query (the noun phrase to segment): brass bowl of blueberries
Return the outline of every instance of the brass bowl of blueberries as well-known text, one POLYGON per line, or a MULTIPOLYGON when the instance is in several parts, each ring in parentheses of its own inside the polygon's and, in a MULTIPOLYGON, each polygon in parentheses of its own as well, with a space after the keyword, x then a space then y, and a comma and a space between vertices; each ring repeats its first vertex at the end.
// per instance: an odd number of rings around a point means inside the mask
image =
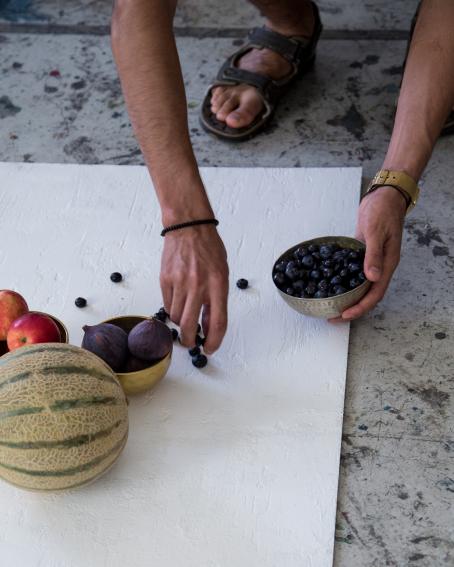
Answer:
POLYGON ((286 303, 295 310, 305 315, 325 319, 337 317, 346 309, 356 304, 369 290, 371 283, 366 279, 363 269, 365 250, 365 244, 357 239, 341 236, 327 236, 308 240, 294 246, 282 254, 276 261, 273 267, 272 276, 279 293, 286 303))

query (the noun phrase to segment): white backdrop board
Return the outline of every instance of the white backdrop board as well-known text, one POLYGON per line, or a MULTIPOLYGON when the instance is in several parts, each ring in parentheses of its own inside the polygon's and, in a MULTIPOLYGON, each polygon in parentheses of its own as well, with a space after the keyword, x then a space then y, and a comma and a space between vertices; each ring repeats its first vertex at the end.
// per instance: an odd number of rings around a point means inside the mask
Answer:
MULTIPOLYGON (((353 235, 360 188, 360 168, 301 169, 217 168, 201 170, 229 253, 231 284, 229 303, 230 325, 222 348, 202 371, 194 368, 185 349, 176 346, 170 373, 153 392, 129 400, 130 434, 125 451, 113 469, 96 483, 71 492, 55 494, 28 493, 0 482, 0 545, 1 567, 327 567, 332 564, 335 518, 349 326, 307 318, 292 311, 277 294, 271 279, 272 262, 283 250, 304 239, 327 234, 353 235), (250 281, 250 288, 242 292, 233 285, 240 276, 250 281)), ((118 314, 153 314, 161 305, 158 277, 162 244, 160 214, 145 167, 26 164, 0 164, 0 288, 15 289, 24 295, 32 309, 50 312, 63 320, 70 329, 70 342, 80 346, 83 324, 92 324, 118 314), (125 276, 122 284, 111 283, 109 275, 118 270, 125 276), (88 305, 84 310, 74 307, 75 297, 87 297, 88 305)))

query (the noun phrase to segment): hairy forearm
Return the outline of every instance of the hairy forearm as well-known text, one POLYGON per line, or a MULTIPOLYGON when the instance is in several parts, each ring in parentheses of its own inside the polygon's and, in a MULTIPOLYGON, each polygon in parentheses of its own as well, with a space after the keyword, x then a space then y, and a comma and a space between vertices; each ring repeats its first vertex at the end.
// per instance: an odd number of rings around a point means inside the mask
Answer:
POLYGON ((430 158, 432 151, 446 118, 454 104, 454 2, 446 0, 425 0, 421 8, 414 34, 403 79, 391 141, 383 166, 387 169, 403 170, 417 180, 421 175, 430 158))
POLYGON ((200 178, 188 131, 186 96, 172 26, 176 0, 116 0, 112 21, 112 46, 130 118, 153 180, 161 206, 164 224, 168 224, 213 215, 200 178))

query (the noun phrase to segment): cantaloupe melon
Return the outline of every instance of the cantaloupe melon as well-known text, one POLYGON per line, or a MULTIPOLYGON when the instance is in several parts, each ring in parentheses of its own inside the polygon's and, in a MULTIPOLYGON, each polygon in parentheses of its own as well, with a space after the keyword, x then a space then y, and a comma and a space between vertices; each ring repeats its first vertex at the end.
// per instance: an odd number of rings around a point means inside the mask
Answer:
POLYGON ((59 490, 79 486, 91 481, 102 474, 116 461, 125 445, 128 434, 128 421, 127 404, 124 392, 115 374, 101 359, 86 350, 67 344, 46 343, 22 347, 0 358, 0 477, 19 487, 35 490, 59 490))

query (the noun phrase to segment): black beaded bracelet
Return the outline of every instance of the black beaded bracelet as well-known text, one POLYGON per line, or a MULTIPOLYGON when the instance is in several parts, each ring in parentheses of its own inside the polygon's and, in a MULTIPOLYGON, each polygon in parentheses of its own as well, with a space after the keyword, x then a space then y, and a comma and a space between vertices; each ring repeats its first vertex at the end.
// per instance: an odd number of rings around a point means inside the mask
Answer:
POLYGON ((163 229, 160 235, 163 237, 169 232, 189 227, 202 225, 207 224, 212 224, 218 226, 220 222, 216 219, 204 219, 202 220, 198 220, 172 225, 163 229))

